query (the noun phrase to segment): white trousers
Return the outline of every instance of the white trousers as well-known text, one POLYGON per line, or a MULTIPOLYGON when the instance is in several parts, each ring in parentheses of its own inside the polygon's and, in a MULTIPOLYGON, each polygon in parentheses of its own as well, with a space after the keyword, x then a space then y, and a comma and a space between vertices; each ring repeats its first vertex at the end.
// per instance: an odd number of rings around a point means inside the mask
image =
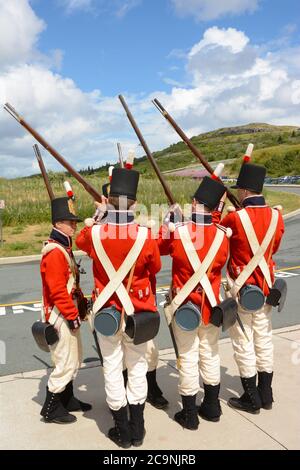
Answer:
POLYGON ((147 345, 146 352, 146 357, 148 368, 148 372, 150 372, 156 369, 157 369, 159 358, 159 352, 157 347, 154 341, 153 340, 149 340, 146 344, 147 345))
MULTIPOLYGON (((159 357, 159 352, 154 340, 149 340, 146 344, 146 355, 145 355, 148 366, 148 372, 150 372, 156 369, 157 369, 158 365, 159 357)), ((123 370, 127 369, 126 368, 125 361, 123 357, 123 370)))
POLYGON ((191 331, 185 331, 178 327, 174 319, 173 321, 173 330, 178 349, 180 362, 179 375, 179 384, 178 389, 180 395, 189 396, 193 396, 200 390, 199 381, 199 368, 203 382, 208 385, 218 385, 220 382, 220 359, 218 349, 219 329, 211 324, 206 325, 201 324, 198 329, 191 331))
POLYGON ((146 375, 148 368, 146 358, 146 353, 147 343, 143 343, 139 345, 134 345, 132 341, 124 332, 120 331, 113 336, 106 336, 98 334, 103 360, 103 364, 106 398, 109 408, 113 410, 118 410, 128 404, 143 404, 147 396, 147 384, 146 375), (127 386, 125 390, 123 375, 122 372, 123 368, 123 363, 128 372, 127 386))
POLYGON ((256 375, 257 371, 271 373, 273 370, 273 344, 272 339, 271 306, 265 304, 263 308, 253 313, 245 311, 239 307, 239 314, 250 341, 248 342, 237 322, 228 330, 231 338, 234 351, 234 357, 239 369, 240 376, 244 378, 248 378, 256 375))
POLYGON ((80 368, 82 360, 82 348, 80 332, 78 329, 73 332, 69 329, 68 325, 65 319, 61 316, 57 319, 57 315, 55 312, 52 312, 49 321, 52 325, 57 320, 55 325, 59 328, 58 334, 60 339, 57 343, 50 347, 51 357, 54 364, 54 369, 49 377, 48 384, 49 391, 53 393, 59 393, 63 391, 68 383, 76 377, 78 369, 80 368))

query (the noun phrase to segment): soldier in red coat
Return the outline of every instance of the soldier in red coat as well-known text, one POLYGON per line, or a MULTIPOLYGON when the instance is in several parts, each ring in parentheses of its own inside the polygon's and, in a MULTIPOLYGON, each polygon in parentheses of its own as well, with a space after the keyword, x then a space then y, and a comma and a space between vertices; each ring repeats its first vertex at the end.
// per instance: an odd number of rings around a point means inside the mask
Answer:
POLYGON ((252 413, 258 413, 260 408, 271 409, 273 400, 271 383, 273 375, 273 347, 272 338, 271 307, 268 303, 268 297, 274 283, 274 262, 272 258, 273 254, 277 252, 284 232, 284 224, 280 211, 270 208, 266 203, 262 193, 263 185, 266 172, 265 168, 251 163, 243 163, 235 186, 238 190, 238 196, 243 208, 230 213, 222 219, 222 224, 232 230, 232 236, 230 240, 230 258, 228 264, 228 287, 230 295, 239 300, 239 313, 250 341, 246 339, 239 326, 235 324, 230 330, 234 353, 241 377, 244 393, 240 398, 231 397, 228 403, 232 407, 252 413))
POLYGON ((160 230, 158 241, 161 255, 170 255, 172 259, 172 277, 171 294, 172 302, 165 310, 168 321, 172 318, 171 323, 179 354, 179 392, 182 399, 183 409, 175 414, 175 420, 184 427, 188 429, 197 430, 199 422, 198 414, 208 421, 219 421, 221 413, 221 406, 218 398, 220 386, 220 361, 218 349, 219 328, 210 322, 212 311, 220 302, 221 271, 227 260, 228 252, 228 242, 225 229, 214 224, 212 218, 212 212, 218 204, 225 191, 224 185, 210 178, 205 177, 194 195, 191 220, 186 223, 177 225, 174 231, 170 233, 170 226, 163 225, 160 230), (204 385, 204 399, 198 411, 196 405, 196 396, 199 390, 199 354, 200 356, 200 371, 204 385))
MULTIPOLYGON (((169 403, 163 395, 163 393, 157 382, 157 370, 159 359, 159 352, 157 346, 153 340, 147 341, 146 358, 148 365, 148 371, 146 375, 148 388, 147 395, 147 402, 158 409, 166 409, 169 403)), ((97 209, 94 218, 89 218, 84 221, 87 226, 91 226, 95 223, 102 224, 104 223, 107 215, 106 206, 107 199, 109 195, 110 183, 107 183, 102 186, 102 203, 95 202, 97 209)), ((150 279, 152 292, 156 293, 156 277, 154 276, 150 279)), ((128 375, 126 365, 124 364, 123 374, 125 386, 127 385, 128 375)), ((111 181, 113 166, 109 166, 109 177, 111 181)), ((130 164, 132 167, 133 161, 132 159, 128 166, 128 158, 126 163, 129 169, 131 169, 130 164)))
POLYGON ((73 213, 73 207, 67 196, 51 200, 52 208, 52 218, 53 228, 50 234, 49 239, 42 251, 42 257, 40 269, 42 279, 44 320, 55 326, 59 337, 59 341, 50 347, 51 355, 54 367, 48 381, 47 394, 41 413, 45 421, 63 424, 75 422, 77 418, 68 411, 87 411, 91 409, 91 405, 80 401, 73 394, 73 380, 82 361, 80 330, 81 322, 78 309, 78 298, 84 299, 79 286, 79 274, 72 250, 72 237, 75 233, 77 222, 81 220, 73 213))
POLYGON ((156 241, 152 238, 150 230, 135 223, 133 210, 138 186, 139 173, 125 168, 113 169, 108 202, 106 219, 102 224, 84 228, 76 239, 77 246, 88 254, 93 259, 95 328, 97 329, 103 359, 106 399, 115 421, 115 427, 109 430, 108 437, 121 447, 140 446, 143 442, 145 433, 144 426, 144 407, 147 394, 147 379, 146 342, 136 345, 126 332, 129 319, 134 314, 138 315, 147 311, 154 317, 157 313, 155 295, 151 287, 151 280, 161 268, 160 256, 156 241), (115 320, 116 330, 108 331, 107 324, 100 323, 104 318, 109 322, 115 320), (122 371, 124 363, 128 371, 128 381, 125 389, 122 371), (130 422, 127 413, 127 404, 129 404, 130 422))

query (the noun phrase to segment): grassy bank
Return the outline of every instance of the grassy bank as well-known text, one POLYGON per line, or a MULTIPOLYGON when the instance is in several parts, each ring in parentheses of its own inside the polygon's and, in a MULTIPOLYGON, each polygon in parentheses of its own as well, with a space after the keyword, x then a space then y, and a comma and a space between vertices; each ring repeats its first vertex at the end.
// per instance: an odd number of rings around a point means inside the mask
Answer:
MULTIPOLYGON (((5 242, 0 247, 0 257, 16 256, 36 254, 40 253, 43 241, 46 240, 51 229, 49 203, 46 197, 44 197, 43 204, 36 200, 36 208, 33 201, 29 198, 30 207, 33 213, 31 215, 33 219, 38 217, 43 220, 38 223, 21 223, 22 218, 19 214, 20 219, 13 217, 14 225, 6 226, 3 227, 3 234, 5 242)), ((282 205, 284 214, 300 208, 300 196, 291 193, 277 192, 269 190, 265 192, 266 199, 271 206, 278 204, 282 205)), ((158 182, 145 179, 141 185, 140 194, 140 202, 144 202, 149 209, 150 201, 154 204, 166 203, 166 199, 158 182)), ((198 185, 198 182, 183 177, 178 185, 178 179, 169 181, 171 187, 174 192, 176 199, 182 204, 189 202, 191 196, 198 185)), ((78 212, 83 218, 92 215, 94 211, 93 203, 90 197, 82 190, 82 197, 80 197, 78 205, 78 212)), ((21 206, 15 210, 20 210, 23 215, 30 214, 30 210, 27 206, 27 200, 23 199, 21 206)), ((78 229, 82 228, 84 223, 78 224, 78 229)), ((143 220, 143 214, 139 217, 143 220)), ((76 190, 77 194, 81 192, 76 190)))

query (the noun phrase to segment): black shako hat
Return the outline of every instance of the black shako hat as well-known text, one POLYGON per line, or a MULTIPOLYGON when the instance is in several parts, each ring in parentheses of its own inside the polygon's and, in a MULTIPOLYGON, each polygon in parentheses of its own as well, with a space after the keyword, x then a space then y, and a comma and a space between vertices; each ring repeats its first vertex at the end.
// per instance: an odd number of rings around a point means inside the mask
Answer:
POLYGON ((257 193, 261 193, 262 191, 265 178, 266 174, 266 168, 262 166, 257 165, 250 163, 243 163, 241 167, 240 172, 238 176, 236 184, 231 188, 236 189, 243 189, 251 191, 257 193))
POLYGON ((139 174, 136 170, 123 168, 115 168, 112 173, 112 177, 110 185, 110 189, 109 196, 114 196, 118 197, 121 196, 125 196, 130 199, 136 200, 136 195, 138 186, 139 178, 139 174))
POLYGON ((207 206, 211 210, 215 209, 226 190, 225 186, 221 183, 207 176, 205 176, 202 181, 196 192, 195 191, 194 197, 198 202, 203 204, 207 206))
POLYGON ((59 197, 61 198, 56 198, 51 201, 51 203, 52 223, 54 224, 59 221, 66 220, 68 220, 80 222, 83 220, 79 218, 78 218, 75 213, 73 203, 73 201, 67 197, 59 197))

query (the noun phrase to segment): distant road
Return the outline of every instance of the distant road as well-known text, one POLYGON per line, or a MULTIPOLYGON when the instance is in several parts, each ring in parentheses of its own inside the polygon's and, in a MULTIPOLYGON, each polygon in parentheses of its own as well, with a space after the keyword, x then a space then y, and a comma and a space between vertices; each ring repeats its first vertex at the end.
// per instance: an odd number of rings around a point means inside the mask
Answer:
POLYGON ((264 186, 273 191, 287 192, 291 193, 300 194, 300 186, 290 186, 286 185, 282 186, 265 184, 264 186))
MULTIPOLYGON (((200 163, 193 163, 193 164, 178 168, 163 171, 164 174, 171 174, 174 172, 187 169, 198 170, 203 170, 205 169, 203 165, 200 163)), ((219 163, 223 163, 226 164, 234 162, 236 159, 237 158, 233 158, 229 159, 225 159, 216 161, 211 161, 207 163, 213 168, 215 168, 219 163)))

